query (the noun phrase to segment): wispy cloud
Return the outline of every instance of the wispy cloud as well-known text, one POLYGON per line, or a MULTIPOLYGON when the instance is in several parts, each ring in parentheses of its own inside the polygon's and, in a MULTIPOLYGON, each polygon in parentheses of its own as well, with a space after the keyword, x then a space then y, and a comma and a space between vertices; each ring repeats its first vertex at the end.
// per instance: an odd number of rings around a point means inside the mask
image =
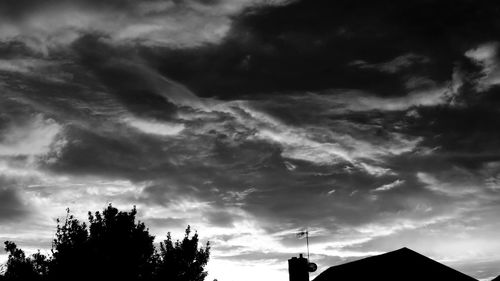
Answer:
POLYGON ((365 61, 361 60, 356 60, 350 63, 351 66, 357 67, 361 69, 374 69, 382 72, 391 73, 396 73, 403 70, 410 68, 412 66, 420 64, 425 64, 430 62, 429 58, 425 56, 412 53, 408 53, 397 57, 389 61, 377 63, 369 63, 365 61))
POLYGON ((499 180, 497 67, 498 45, 484 30, 495 27, 493 11, 467 0, 459 3, 410 1, 385 5, 361 3, 347 13, 345 1, 267 1, 253 0, 121 1, 70 0, 0 2, 0 238, 14 240, 28 250, 49 249, 55 220, 68 206, 82 219, 88 210, 100 210, 110 202, 123 209, 138 206, 139 214, 159 241, 168 230, 180 238, 187 223, 199 231, 202 239, 214 241, 210 271, 219 280, 247 273, 245 278, 255 280, 255 272, 278 279, 286 275, 286 258, 304 251, 303 241, 297 240, 293 232, 307 226, 311 231, 312 258, 323 267, 407 245, 441 260, 471 261, 483 258, 495 260, 500 246, 491 242, 498 233, 499 180), (450 21, 468 28, 447 28, 450 21), (467 11, 467 17, 457 12, 457 5, 467 11))
POLYGON ((383 185, 373 190, 375 192, 388 191, 397 187, 403 184, 404 184, 405 181, 403 180, 399 180, 399 179, 395 181, 394 182, 383 185))
POLYGON ((137 44, 155 46, 166 46, 175 48, 200 46, 209 43, 217 43, 227 34, 231 23, 231 16, 241 11, 246 7, 259 4, 276 5, 283 1, 276 1, 272 2, 255 0, 221 1, 150 1, 143 2, 129 1, 112 1, 100 3, 90 0, 75 0, 71 1, 52 1, 48 3, 28 3, 24 1, 18 4, 2 3, 2 26, 0 30, 0 39, 5 40, 22 40, 35 49, 45 54, 52 48, 64 47, 72 43, 84 33, 96 33, 105 35, 109 40, 118 44, 137 44))
POLYGON ((3 124, 5 128, 2 133, 2 138, 0 142, 0 156, 18 156, 22 155, 33 156, 40 156, 46 154, 51 151, 51 147, 56 141, 56 136, 61 132, 61 127, 58 123, 51 119, 45 118, 41 113, 23 121, 18 120, 5 124, 3 124))
POLYGON ((498 59, 498 54, 499 42, 489 42, 478 46, 477 48, 471 49, 465 52, 465 56, 470 59, 475 63, 482 67, 481 76, 477 82, 477 87, 479 91, 483 91, 488 89, 492 86, 496 85, 500 83, 500 69, 498 59))
POLYGON ((165 136, 174 136, 180 133, 186 127, 182 124, 177 124, 166 122, 162 122, 145 120, 133 118, 125 120, 126 123, 137 129, 149 134, 153 134, 165 136))

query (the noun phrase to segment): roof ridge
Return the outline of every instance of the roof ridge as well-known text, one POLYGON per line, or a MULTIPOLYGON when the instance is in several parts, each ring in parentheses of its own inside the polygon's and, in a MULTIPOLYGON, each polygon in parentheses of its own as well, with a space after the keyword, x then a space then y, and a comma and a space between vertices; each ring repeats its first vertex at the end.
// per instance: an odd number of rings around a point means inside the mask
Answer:
POLYGON ((461 276, 467 280, 477 280, 459 271, 422 254, 407 247, 403 247, 396 250, 377 255, 368 256, 360 259, 329 267, 329 268, 315 278, 315 279, 323 275, 324 279, 320 278, 316 280, 327 280, 325 277, 336 272, 340 272, 357 268, 369 268, 375 266, 387 267, 392 265, 407 267, 412 265, 410 264, 419 264, 433 270, 441 271, 446 270, 450 275, 453 271, 457 276, 461 276))

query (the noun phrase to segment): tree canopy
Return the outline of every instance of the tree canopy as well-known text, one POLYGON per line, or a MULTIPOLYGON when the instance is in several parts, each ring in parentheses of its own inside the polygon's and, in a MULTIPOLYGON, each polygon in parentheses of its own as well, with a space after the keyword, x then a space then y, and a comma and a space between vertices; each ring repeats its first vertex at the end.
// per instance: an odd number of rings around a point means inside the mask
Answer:
POLYGON ((186 227, 185 235, 182 241, 173 241, 170 232, 166 234, 166 240, 160 243, 158 250, 154 244, 154 237, 149 232, 144 223, 135 221, 137 212, 135 206, 130 212, 122 212, 110 205, 101 212, 88 213, 88 223, 80 221, 72 215, 68 208, 66 219, 62 222, 58 220, 50 257, 43 255, 39 252, 28 257, 14 242, 5 241, 5 249, 9 255, 4 275, 0 276, 0 280, 13 281, 23 281, 96 280, 179 281, 203 281, 208 273, 204 269, 209 259, 210 247, 208 241, 204 248, 199 246, 198 233, 192 235, 190 226, 186 227))

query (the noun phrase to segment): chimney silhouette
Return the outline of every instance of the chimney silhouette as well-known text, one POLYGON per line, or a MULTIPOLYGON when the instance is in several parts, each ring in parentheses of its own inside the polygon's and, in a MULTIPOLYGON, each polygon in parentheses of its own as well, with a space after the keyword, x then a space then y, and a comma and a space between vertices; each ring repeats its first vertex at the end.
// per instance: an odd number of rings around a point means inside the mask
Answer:
POLYGON ((288 260, 289 277, 289 281, 309 281, 309 264, 308 260, 301 255, 300 253, 299 258, 295 257, 292 257, 292 258, 288 260))

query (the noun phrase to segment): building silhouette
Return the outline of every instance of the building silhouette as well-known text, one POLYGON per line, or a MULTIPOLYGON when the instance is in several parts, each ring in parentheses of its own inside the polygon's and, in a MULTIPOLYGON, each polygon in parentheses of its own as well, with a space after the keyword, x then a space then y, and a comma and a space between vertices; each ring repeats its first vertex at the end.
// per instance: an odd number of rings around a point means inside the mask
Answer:
POLYGON ((317 276, 313 281, 364 281, 371 280, 400 281, 402 280, 409 281, 477 281, 478 280, 451 268, 407 248, 401 248, 401 249, 383 254, 362 259, 336 266, 332 266, 317 276))
POLYGON ((311 272, 315 272, 318 266, 314 263, 310 263, 308 259, 304 258, 302 254, 301 253, 297 259, 297 257, 293 257, 290 259, 288 261, 289 277, 289 281, 309 281, 309 273, 311 272))
POLYGON ((292 257, 292 258, 288 260, 289 276, 289 281, 309 281, 308 260, 304 258, 302 254, 297 258, 298 257, 292 257))

